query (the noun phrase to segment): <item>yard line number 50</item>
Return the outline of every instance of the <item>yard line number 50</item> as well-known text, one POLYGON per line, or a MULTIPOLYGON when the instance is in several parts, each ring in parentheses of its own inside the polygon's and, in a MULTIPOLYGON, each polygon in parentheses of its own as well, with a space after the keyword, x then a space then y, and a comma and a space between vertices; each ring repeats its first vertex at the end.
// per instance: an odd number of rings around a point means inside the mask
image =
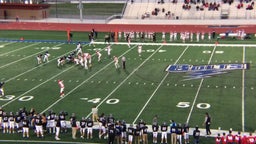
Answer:
MULTIPOLYGON (((199 103, 195 106, 197 106, 197 108, 202 109, 208 109, 212 106, 210 104, 206 103, 199 103)), ((186 108, 190 107, 190 102, 179 102, 176 106, 180 108, 186 108)))

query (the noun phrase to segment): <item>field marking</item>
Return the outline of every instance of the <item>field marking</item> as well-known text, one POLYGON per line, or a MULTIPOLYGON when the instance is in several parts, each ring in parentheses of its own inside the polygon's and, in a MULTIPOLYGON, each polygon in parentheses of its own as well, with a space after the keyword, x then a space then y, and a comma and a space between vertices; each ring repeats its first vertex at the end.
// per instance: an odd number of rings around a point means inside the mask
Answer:
MULTIPOLYGON (((40 67, 37 67, 39 66, 35 67, 24 72, 19 74, 20 75, 17 75, 5 81, 6 82, 8 82, 12 80, 17 78, 18 77, 23 75, 36 69, 40 67)), ((59 58, 57 56, 56 58, 49 60, 49 61, 48 64, 49 63, 59 58)), ((42 65, 46 65, 48 63, 43 63, 42 65)), ((64 53, 67 54, 71 52, 73 51, 68 51, 70 52, 64 53)), ((63 45, 64 43, 60 44, 57 44, 59 45, 63 45)), ((56 45, 56 46, 57 46, 57 45, 56 45)))
MULTIPOLYGON (((167 73, 158 85, 157 87, 151 95, 150 97, 144 105, 136 117, 133 122, 133 124, 135 124, 137 120, 148 104, 158 90, 169 74, 169 72, 167 72, 167 73)), ((174 64, 176 64, 184 54, 187 50, 189 47, 188 45, 183 51, 175 62, 174 64)))
MULTIPOLYGON (((187 119, 186 123, 189 123, 190 118, 193 110, 198 96, 202 86, 204 79, 205 78, 202 78, 199 85, 194 99, 189 113, 187 119)), ((215 45, 211 55, 208 61, 208 66, 211 62, 211 60, 214 54, 215 54, 215 49, 216 51, 217 46, 215 45)))
POLYGON ((57 74, 48 79, 40 84, 36 86, 22 94, 17 97, 16 97, 10 101, 9 101, 2 105, 2 107, 4 107, 9 104, 13 102, 14 101, 15 101, 21 97, 32 91, 37 88, 51 80, 63 73, 69 70, 74 67, 76 66, 74 65, 57 74))
MULTIPOLYGON (((119 82, 121 83, 114 88, 116 89, 114 89, 100 102, 97 106, 97 108, 103 104, 117 89, 124 84, 127 80, 128 79, 142 66, 144 65, 144 63, 148 61, 154 54, 158 52, 158 50, 162 48, 163 46, 162 44, 159 48, 148 57, 135 69, 121 82, 119 82)), ((85 117, 87 118, 93 113, 91 112, 85 117)))
POLYGON ((40 42, 38 43, 36 43, 29 45, 26 46, 18 49, 15 49, 15 50, 4 53, 0 54, 0 56, 1 56, 14 52, 22 50, 26 48, 27 48, 40 44, 40 42))
POLYGON ((9 101, 2 105, 2 107, 4 107, 9 104, 13 102, 14 101, 15 101, 21 97, 32 91, 36 89, 42 85, 55 78, 65 72, 69 70, 75 66, 72 66, 59 73, 53 76, 40 84, 38 84, 38 85, 34 87, 22 94, 16 97, 10 101, 9 101))
POLYGON ((14 42, 9 42, 7 43, 1 44, 0 47, 1 49, 5 48, 5 46, 16 43, 14 42))
MULTIPOLYGON (((102 71, 106 68, 113 63, 115 62, 113 61, 112 61, 99 70, 92 75, 81 83, 71 90, 66 94, 65 95, 64 97, 59 99, 53 103, 44 110, 41 112, 41 114, 47 111, 55 105, 60 101, 62 100, 69 95, 74 91, 84 84, 85 83, 87 82, 96 75, 102 71)), ((133 47, 129 49, 121 55, 119 57, 123 56, 124 55, 135 48, 137 46, 133 46, 133 47)), ((102 49, 103 51, 106 47, 102 49)), ((95 56, 95 53, 94 54, 95 56)))
MULTIPOLYGON (((45 51, 47 50, 43 50, 39 52, 33 54, 20 59, 15 61, 13 61, 9 63, 2 66, 0 66, 0 69, 15 63, 23 60, 36 55, 45 51)), ((63 45, 64 44, 59 44, 55 46, 63 45)))
MULTIPOLYGON (((244 89, 245 85, 245 69, 243 69, 242 72, 242 130, 244 133, 245 129, 245 100, 244 102, 245 96, 245 87, 244 89)), ((243 46, 243 50, 242 63, 245 63, 245 46, 243 46)))

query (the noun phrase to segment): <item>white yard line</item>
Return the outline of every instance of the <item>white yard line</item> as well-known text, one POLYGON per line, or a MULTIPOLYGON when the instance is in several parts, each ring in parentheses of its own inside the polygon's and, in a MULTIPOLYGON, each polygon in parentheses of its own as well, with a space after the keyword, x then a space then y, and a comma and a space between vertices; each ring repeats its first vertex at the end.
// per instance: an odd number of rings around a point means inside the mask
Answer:
MULTIPOLYGON (((189 123, 190 118, 194 108, 196 101, 202 86, 202 84, 204 80, 204 78, 201 79, 201 80, 198 88, 194 99, 189 113, 187 119, 186 123, 189 123)), ((208 63, 209 65, 211 62, 211 60, 215 52, 217 46, 215 45, 210 57, 208 63)))
MULTIPOLYGON (((14 79, 16 79, 16 78, 21 76, 36 69, 40 67, 35 67, 33 68, 32 68, 22 73, 20 73, 20 74, 13 77, 5 81, 6 82, 8 82, 14 79)), ((49 63, 51 62, 54 61, 60 57, 56 57, 56 58, 49 60, 48 64, 49 63)), ((65 55, 69 53, 73 51, 70 51, 64 54, 65 55)), ((63 45, 61 44, 57 44, 59 45, 54 45, 56 46, 63 45)), ((48 63, 45 63, 41 65, 45 65, 48 63)), ((64 44, 64 43, 63 42, 63 44, 64 44)))
MULTIPOLYGON (((169 72, 167 72, 167 73, 158 85, 157 87, 151 95, 150 97, 144 105, 136 117, 133 122, 133 124, 137 122, 137 120, 140 116, 146 107, 153 97, 160 87, 165 80, 169 74, 169 72)), ((177 63, 184 54, 188 48, 188 45, 183 51, 176 61, 175 62, 174 64, 178 64, 177 63)))
MULTIPOLYGON (((245 129, 245 100, 244 102, 245 98, 245 69, 243 69, 242 72, 242 130, 244 133, 245 129)), ((245 45, 243 48, 243 57, 242 60, 243 58, 242 62, 245 63, 245 45)))
MULTIPOLYGON (((161 46, 154 52, 146 59, 135 69, 123 80, 120 84, 107 95, 97 106, 97 108, 103 104, 115 91, 116 93, 116 90, 126 82, 139 68, 145 64, 145 62, 147 62, 157 51, 158 53, 159 48, 160 50, 163 45, 161 46)), ((85 117, 87 118, 93 113, 91 112, 85 117)))
POLYGON ((5 46, 6 46, 12 44, 17 43, 15 42, 9 42, 7 43, 1 44, 0 46, 1 49, 3 48, 7 48, 5 46), (4 46, 5 47, 2 47, 1 46, 4 46))
MULTIPOLYGON (((41 112, 41 114, 47 111, 55 105, 58 104, 58 103, 69 95, 81 86, 92 78, 105 69, 110 65, 114 63, 112 60, 110 63, 109 63, 99 70, 92 75, 81 83, 71 90, 66 94, 65 95, 64 97, 59 99, 53 103, 44 110, 41 112)), ((130 51, 134 49, 134 47, 135 47, 137 46, 133 46, 133 47, 129 49, 120 56, 118 57, 121 57, 130 51)), ((105 49, 104 47, 103 51, 105 49)), ((104 101, 106 98, 103 100, 104 101)))
POLYGON ((56 75, 55 75, 43 82, 34 87, 22 94, 16 97, 10 101, 9 101, 2 105, 4 107, 9 104, 13 102, 14 101, 15 101, 21 97, 38 88, 42 85, 55 78, 65 72, 69 70, 75 66, 72 66, 68 68, 61 72, 56 75))
POLYGON ((33 46, 40 44, 41 43, 33 43, 35 44, 28 45, 24 47, 16 49, 15 50, 4 53, 0 54, 0 56, 6 55, 10 53, 22 50, 30 47, 33 46))
MULTIPOLYGON (((31 57, 34 56, 36 57, 38 53, 39 54, 46 51, 47 50, 43 50, 39 52, 33 54, 20 59, 9 63, 2 66, 0 66, 0 69, 10 65, 18 62, 31 57)), ((57 44, 59 45, 55 45, 58 46, 63 45, 61 44, 57 44)))

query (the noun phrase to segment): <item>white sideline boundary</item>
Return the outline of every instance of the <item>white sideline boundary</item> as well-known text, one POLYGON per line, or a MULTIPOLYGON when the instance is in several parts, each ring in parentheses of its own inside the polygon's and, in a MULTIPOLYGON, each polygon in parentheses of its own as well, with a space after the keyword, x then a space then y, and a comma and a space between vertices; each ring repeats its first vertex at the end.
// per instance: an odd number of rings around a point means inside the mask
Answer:
MULTIPOLYGON (((168 46, 200 46, 198 47, 203 46, 201 47, 206 46, 216 46, 220 47, 218 46, 225 47, 244 47, 242 46, 251 47, 255 47, 256 49, 256 44, 211 44, 195 43, 147 43, 135 42, 131 42, 130 45, 140 45, 138 44, 145 45, 157 45, 157 46, 161 45, 168 46)), ((127 45, 127 42, 111 42, 110 44, 116 45, 114 44, 121 45, 127 45)), ((94 42, 94 44, 106 44, 108 43, 102 42, 94 42)))

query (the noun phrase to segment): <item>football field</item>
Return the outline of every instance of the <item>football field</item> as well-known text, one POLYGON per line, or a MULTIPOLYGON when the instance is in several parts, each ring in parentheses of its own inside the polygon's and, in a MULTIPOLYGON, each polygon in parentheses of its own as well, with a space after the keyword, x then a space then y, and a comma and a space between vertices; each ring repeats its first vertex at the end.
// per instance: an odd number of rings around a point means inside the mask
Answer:
POLYGON ((72 52, 76 48, 76 44, 69 44, 58 42, 17 42, 5 41, 0 43, 0 81, 4 81, 5 96, 0 97, 0 103, 5 111, 10 112, 11 111, 15 112, 24 107, 29 111, 32 107, 39 113, 47 113, 51 110, 57 113, 61 111, 67 111, 70 115, 74 112, 79 120, 83 117, 91 117, 91 107, 97 106, 99 110, 99 114, 104 113, 107 115, 112 114, 118 120, 124 120, 128 123, 136 123, 142 118, 147 124, 151 125, 153 117, 157 114, 159 123, 167 122, 169 124, 171 119, 177 122, 183 124, 187 122, 192 127, 198 125, 201 129, 207 111, 212 117, 211 129, 219 129, 228 130, 231 128, 236 131, 254 132, 256 118, 255 111, 256 97, 255 93, 256 87, 256 69, 255 65, 256 61, 256 45, 221 44, 217 45, 211 44, 182 44, 142 43, 142 53, 139 57, 138 50, 138 43, 132 43, 130 49, 126 43, 115 43, 111 44, 111 57, 107 56, 106 44, 98 42, 94 47, 84 44, 82 49, 84 53, 90 53, 92 56, 92 67, 87 70, 82 66, 71 63, 67 63, 59 67, 57 65, 57 59, 72 52), (204 73, 204 70, 187 71, 179 72, 167 72, 166 68, 170 65, 216 66, 217 67, 222 64, 226 65, 233 64, 247 64, 247 68, 237 69, 231 69, 227 68, 215 71, 204 73), (36 55, 43 54, 47 51, 50 53, 49 62, 37 64, 36 55), (65 88, 65 96, 60 99, 59 92, 58 79, 64 80, 65 88), (116 70, 113 60, 113 56, 119 57, 120 68, 116 70), (126 69, 122 69, 122 64, 121 57, 126 56, 126 69), (100 51, 102 55, 100 63, 97 60, 96 50, 100 51))

